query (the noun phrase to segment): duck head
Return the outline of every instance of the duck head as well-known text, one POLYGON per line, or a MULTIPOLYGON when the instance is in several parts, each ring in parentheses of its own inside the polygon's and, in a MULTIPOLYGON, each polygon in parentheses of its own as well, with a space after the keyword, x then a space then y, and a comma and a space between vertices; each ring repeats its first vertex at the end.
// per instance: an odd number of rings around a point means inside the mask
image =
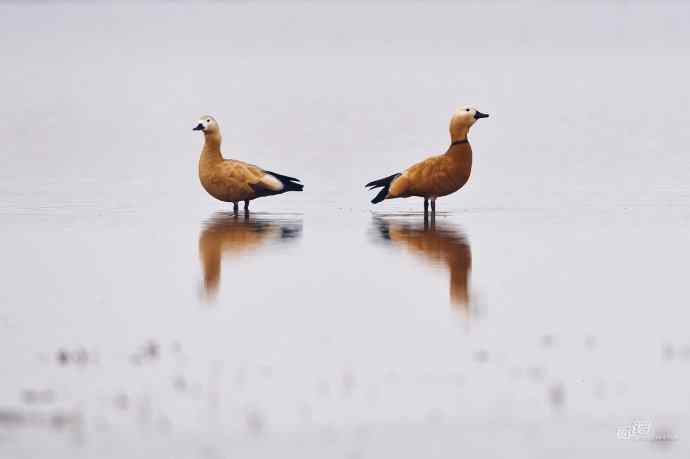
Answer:
POLYGON ((192 130, 198 131, 202 131, 206 134, 215 133, 219 131, 218 123, 216 121, 212 116, 205 115, 198 120, 196 125, 192 130))
POLYGON ((461 106, 456 110, 451 119, 450 124, 450 130, 452 141, 465 139, 470 128, 478 119, 490 117, 489 115, 481 112, 475 108, 468 106, 461 106))

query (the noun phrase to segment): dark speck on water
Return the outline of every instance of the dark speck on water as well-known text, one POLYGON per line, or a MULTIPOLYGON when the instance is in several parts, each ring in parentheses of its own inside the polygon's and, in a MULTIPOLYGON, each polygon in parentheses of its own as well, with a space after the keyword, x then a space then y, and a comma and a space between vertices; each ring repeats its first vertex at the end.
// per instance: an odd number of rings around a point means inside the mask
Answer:
POLYGON ((44 411, 29 411, 5 409, 0 409, 0 427, 10 428, 48 427, 60 430, 71 427, 76 427, 82 424, 82 417, 81 413, 58 410, 46 412, 44 411))
POLYGON ((555 337, 552 335, 548 334, 541 336, 540 343, 543 348, 550 348, 554 346, 555 342, 555 337))
POLYGON ((116 395, 114 399, 114 406, 120 410, 125 411, 129 409, 130 403, 130 398, 127 394, 123 393, 116 395))
POLYGON ((342 372, 342 395, 346 398, 351 396, 355 388, 355 383, 356 383, 354 374, 351 370, 347 369, 342 372))
POLYGON ((29 404, 42 404, 51 403, 55 401, 55 392, 50 389, 27 389, 22 391, 21 399, 24 403, 29 404))
POLYGON ((23 412, 18 411, 14 410, 4 409, 0 409, 0 426, 7 427, 15 427, 20 425, 26 422, 29 416, 23 412))
POLYGON ((489 352, 486 350, 479 350, 474 353, 474 360, 479 363, 487 363, 489 359, 489 352))
POLYGON ((66 365, 69 361, 69 354, 64 350, 60 350, 57 354, 57 358, 58 362, 62 365, 66 365))
POLYGON ((248 431, 252 434, 257 435, 264 433, 266 426, 266 420, 264 414, 256 408, 248 408, 245 412, 245 420, 248 431))
POLYGON ((153 341, 149 341, 146 345, 144 350, 144 354, 148 357, 152 359, 154 359, 158 358, 159 354, 159 345, 153 341))
POLYGON ((182 375, 178 375, 173 378, 173 386, 176 391, 181 392, 185 392, 188 388, 188 384, 184 376, 182 375))
POLYGON ((548 398, 549 402, 554 409, 560 409, 564 406, 565 402, 565 386, 561 383, 555 383, 549 387, 548 392, 548 398))
POLYGON ((58 350, 56 357, 58 364, 62 366, 73 365, 82 366, 95 362, 95 356, 90 354, 86 349, 80 347, 72 350, 62 349, 58 350))
POLYGON ((146 363, 150 363, 155 361, 159 359, 160 355, 160 346, 156 342, 151 340, 142 345, 140 349, 136 352, 130 356, 130 362, 134 365, 140 365, 146 363))

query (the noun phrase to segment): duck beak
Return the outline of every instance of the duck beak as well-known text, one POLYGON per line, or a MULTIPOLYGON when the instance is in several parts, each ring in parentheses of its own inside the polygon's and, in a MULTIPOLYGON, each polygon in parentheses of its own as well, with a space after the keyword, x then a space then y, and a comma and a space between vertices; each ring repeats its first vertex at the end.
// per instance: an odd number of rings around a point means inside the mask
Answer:
POLYGON ((202 131, 204 130, 204 126, 200 123, 195 127, 192 129, 195 131, 202 131))
POLYGON ((489 116, 490 115, 477 111, 476 112, 474 116, 475 119, 488 118, 489 116))

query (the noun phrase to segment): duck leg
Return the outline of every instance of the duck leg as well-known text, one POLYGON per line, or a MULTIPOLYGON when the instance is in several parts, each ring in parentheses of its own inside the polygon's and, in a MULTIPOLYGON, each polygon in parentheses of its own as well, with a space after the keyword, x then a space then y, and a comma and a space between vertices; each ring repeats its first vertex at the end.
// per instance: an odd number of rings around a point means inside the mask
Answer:
POLYGON ((234 215, 237 216, 239 212, 239 207, 238 202, 233 202, 233 207, 234 215))
POLYGON ((245 200, 244 203, 244 210, 245 216, 248 216, 249 214, 249 200, 245 200))
POLYGON ((433 223, 435 221, 436 207, 436 203, 435 205, 436 198, 431 198, 431 218, 433 223))
POLYGON ((425 224, 428 220, 428 210, 429 202, 428 198, 424 198, 424 218, 425 224))

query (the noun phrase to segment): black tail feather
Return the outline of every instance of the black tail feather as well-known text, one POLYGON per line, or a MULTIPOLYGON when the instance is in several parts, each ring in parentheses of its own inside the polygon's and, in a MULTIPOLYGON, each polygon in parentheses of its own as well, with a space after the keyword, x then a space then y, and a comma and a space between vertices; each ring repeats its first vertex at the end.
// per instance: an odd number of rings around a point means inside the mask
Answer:
POLYGON ((366 184, 365 187, 370 187, 370 189, 378 188, 379 187, 388 185, 395 178, 401 174, 397 173, 391 175, 387 177, 372 181, 366 184))
POLYGON ((378 193, 371 201, 371 203, 375 204, 385 200, 388 194, 391 183, 399 176, 402 174, 396 173, 384 178, 372 181, 365 185, 367 187, 371 190, 376 188, 383 187, 378 193))
POLYGON ((304 186, 300 183, 300 179, 284 175, 269 171, 264 171, 273 176, 277 179, 282 183, 284 187, 284 191, 303 191, 304 186))

